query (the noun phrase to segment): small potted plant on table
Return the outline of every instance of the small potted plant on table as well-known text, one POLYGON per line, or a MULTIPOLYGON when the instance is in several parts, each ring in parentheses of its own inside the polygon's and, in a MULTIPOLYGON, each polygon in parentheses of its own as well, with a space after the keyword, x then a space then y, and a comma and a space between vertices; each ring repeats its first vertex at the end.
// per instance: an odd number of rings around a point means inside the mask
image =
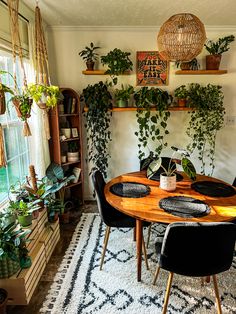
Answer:
POLYGON ((187 151, 182 149, 179 149, 173 146, 171 147, 174 151, 170 160, 167 168, 163 167, 162 163, 162 159, 161 157, 157 158, 149 164, 148 168, 147 169, 147 176, 149 179, 159 170, 157 169, 163 168, 163 172, 160 176, 160 188, 167 191, 174 191, 176 188, 176 173, 175 175, 176 169, 176 163, 182 165, 183 170, 190 179, 195 180, 196 178, 196 171, 194 166, 191 161, 187 158, 189 155, 187 151), (173 158, 176 153, 180 154, 181 158, 179 159, 173 158))
POLYGON ((210 54, 206 56, 206 70, 219 70, 219 68, 221 60, 222 53, 223 53, 229 50, 230 46, 229 48, 230 43, 234 41, 235 40, 235 36, 234 35, 231 35, 221 38, 214 42, 215 41, 210 40, 204 45, 206 49, 209 53, 210 54))
POLYGON ((94 51, 101 48, 97 46, 95 46, 91 41, 90 46, 91 47, 87 46, 83 50, 79 52, 79 54, 82 58, 82 59, 86 61, 87 71, 92 71, 94 70, 94 66, 95 62, 98 58, 98 54, 94 51))

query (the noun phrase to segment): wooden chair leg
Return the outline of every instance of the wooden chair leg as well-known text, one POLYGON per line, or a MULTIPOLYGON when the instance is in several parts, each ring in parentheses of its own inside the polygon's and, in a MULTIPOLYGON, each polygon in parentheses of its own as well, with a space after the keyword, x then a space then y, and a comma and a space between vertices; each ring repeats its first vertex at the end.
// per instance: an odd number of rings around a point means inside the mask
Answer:
POLYGON ((110 232, 110 228, 112 227, 107 226, 106 229, 104 239, 103 249, 101 259, 100 265, 100 269, 101 271, 103 266, 105 254, 109 238, 110 232))
POLYGON ((171 286, 173 278, 174 273, 172 272, 170 272, 169 275, 168 279, 167 288, 164 301, 163 309, 162 314, 166 314, 168 305, 169 298, 170 294, 171 286))
POLYGON ((136 239, 136 227, 134 227, 133 230, 133 240, 135 243, 136 239))
POLYGON ((147 270, 149 270, 149 266, 147 256, 146 248, 143 236, 142 239, 142 251, 144 255, 145 262, 147 270))
POLYGON ((148 249, 150 240, 151 232, 152 224, 150 224, 148 228, 148 234, 146 247, 147 247, 148 249))
POLYGON ((219 292, 218 288, 216 275, 211 276, 213 277, 214 288, 215 294, 216 299, 217 309, 218 314, 222 314, 221 305, 220 299, 219 292))
POLYGON ((158 277, 160 269, 160 268, 159 264, 158 266, 155 273, 153 281, 153 285, 157 284, 156 283, 156 281, 158 277))

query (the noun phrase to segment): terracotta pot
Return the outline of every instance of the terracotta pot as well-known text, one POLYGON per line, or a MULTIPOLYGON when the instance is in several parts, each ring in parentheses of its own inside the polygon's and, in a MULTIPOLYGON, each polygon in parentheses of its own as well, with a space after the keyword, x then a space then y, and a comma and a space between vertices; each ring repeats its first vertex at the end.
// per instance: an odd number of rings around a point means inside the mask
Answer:
POLYGON ((0 115, 5 114, 6 108, 5 94, 1 89, 0 94, 0 115))
POLYGON ((206 58, 206 70, 219 70, 219 68, 221 60, 221 55, 207 55, 206 58))
POLYGON ((174 191, 176 188, 176 176, 174 173, 172 176, 168 176, 165 174, 161 174, 160 177, 160 188, 167 191, 174 191))
POLYGON ((181 107, 185 107, 186 105, 187 100, 185 99, 178 99, 178 106, 181 107))
POLYGON ((8 293, 5 289, 1 288, 0 289, 0 314, 6 314, 6 309, 8 298, 8 293))
POLYGON ((94 69, 94 64, 96 64, 92 61, 87 61, 86 64, 88 72, 89 71, 93 71, 94 69))

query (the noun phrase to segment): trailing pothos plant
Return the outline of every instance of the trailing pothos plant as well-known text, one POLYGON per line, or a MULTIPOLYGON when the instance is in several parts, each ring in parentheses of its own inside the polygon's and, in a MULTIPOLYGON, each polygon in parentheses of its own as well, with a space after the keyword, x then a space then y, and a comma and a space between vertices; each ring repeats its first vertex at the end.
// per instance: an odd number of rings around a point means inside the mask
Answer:
POLYGON ((207 175, 212 175, 215 167, 214 163, 216 138, 217 132, 223 127, 225 110, 223 103, 224 96, 220 86, 209 84, 207 86, 203 86, 197 83, 193 83, 189 85, 189 106, 196 109, 190 112, 190 121, 187 130, 187 135, 191 138, 191 142, 187 145, 187 150, 192 153, 196 148, 198 151, 198 157, 201 162, 201 173, 205 175, 206 167, 211 171, 207 175))
POLYGON ((171 102, 171 97, 166 90, 165 92, 159 88, 153 88, 143 87, 134 93, 134 98, 136 102, 137 110, 136 115, 139 129, 135 134, 138 138, 138 156, 141 161, 145 156, 145 149, 148 148, 150 152, 150 145, 152 141, 155 147, 156 147, 154 151, 155 157, 159 157, 163 149, 163 148, 167 147, 167 143, 165 140, 165 135, 169 134, 167 127, 167 121, 170 116, 170 111, 169 113, 168 108, 171 102))
POLYGON ((93 85, 89 85, 83 90, 82 99, 85 103, 88 110, 85 115, 86 115, 87 144, 88 156, 88 161, 92 164, 89 175, 94 169, 99 169, 103 174, 106 178, 107 174, 108 160, 110 156, 108 150, 108 145, 111 140, 111 133, 109 129, 111 116, 111 112, 108 110, 112 108, 112 96, 108 90, 108 86, 101 81, 98 83, 93 85))

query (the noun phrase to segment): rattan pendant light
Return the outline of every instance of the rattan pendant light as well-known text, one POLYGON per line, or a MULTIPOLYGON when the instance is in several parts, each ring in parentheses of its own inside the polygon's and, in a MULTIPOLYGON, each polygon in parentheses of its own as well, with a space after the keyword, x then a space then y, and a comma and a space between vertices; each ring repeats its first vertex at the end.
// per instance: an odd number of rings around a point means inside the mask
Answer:
POLYGON ((158 34, 157 40, 159 53, 167 60, 172 61, 190 61, 198 55, 202 50, 204 44, 206 40, 206 35, 204 26, 202 22, 195 15, 188 13, 180 13, 172 16, 162 25, 158 34))

